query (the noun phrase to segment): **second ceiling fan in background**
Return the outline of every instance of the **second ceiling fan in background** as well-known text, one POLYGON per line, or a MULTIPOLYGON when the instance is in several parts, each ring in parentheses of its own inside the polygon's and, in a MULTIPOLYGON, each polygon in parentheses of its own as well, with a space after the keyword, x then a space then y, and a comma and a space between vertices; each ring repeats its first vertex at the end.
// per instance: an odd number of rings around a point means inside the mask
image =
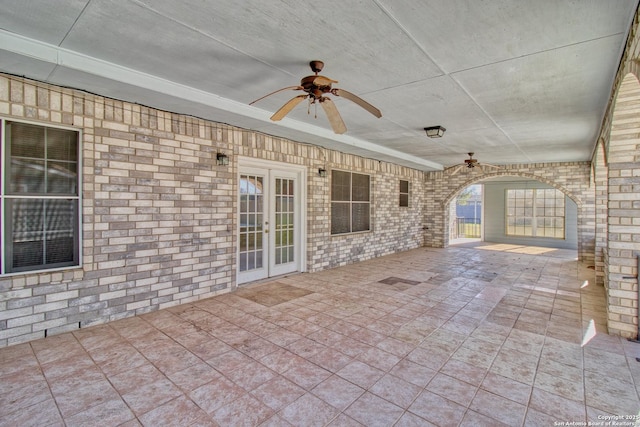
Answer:
POLYGON ((484 168, 498 169, 501 167, 485 163, 480 163, 475 159, 473 157, 474 153, 469 151, 469 159, 465 159, 464 163, 452 166, 445 169, 447 171, 452 175, 456 174, 462 170, 466 168, 471 169, 478 167, 480 169, 484 171, 484 168))

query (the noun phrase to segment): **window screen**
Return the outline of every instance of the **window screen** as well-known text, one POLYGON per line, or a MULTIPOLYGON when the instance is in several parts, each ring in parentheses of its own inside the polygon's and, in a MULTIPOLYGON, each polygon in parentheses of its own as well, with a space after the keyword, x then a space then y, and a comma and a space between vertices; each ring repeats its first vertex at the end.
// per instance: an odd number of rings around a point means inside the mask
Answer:
POLYGON ((1 268, 3 273, 7 273, 79 265, 79 146, 79 135, 77 131, 53 128, 23 123, 6 121, 2 123, 5 137, 3 146, 4 186, 1 191, 4 209, 1 227, 3 243, 5 249, 1 268))
POLYGON ((353 232, 366 231, 370 230, 370 176, 356 173, 334 170, 333 169, 331 177, 331 234, 340 234, 353 232))

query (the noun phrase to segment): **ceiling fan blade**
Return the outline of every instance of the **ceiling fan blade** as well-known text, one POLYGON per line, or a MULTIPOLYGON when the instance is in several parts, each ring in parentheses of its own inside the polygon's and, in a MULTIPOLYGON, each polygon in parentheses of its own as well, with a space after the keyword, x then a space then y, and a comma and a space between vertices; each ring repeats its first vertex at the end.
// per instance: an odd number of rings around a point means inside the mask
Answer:
POLYGON ((289 86, 291 87, 287 87, 277 90, 266 95, 251 102, 249 105, 253 105, 255 103, 267 97, 282 91, 289 90, 303 90, 303 86, 289 86))
POLYGON ((319 101, 324 110, 333 129, 336 134, 341 134, 345 133, 347 129, 345 124, 340 115, 334 103, 328 98, 324 97, 319 99, 319 101))
POLYGON ((323 76, 316 76, 314 80, 313 79, 313 84, 316 86, 329 86, 333 83, 338 83, 338 81, 330 79, 330 78, 323 76))
POLYGON ((285 117, 289 112, 303 100, 310 96, 305 94, 306 95, 300 95, 293 98, 283 105, 279 110, 275 112, 271 118, 272 121, 278 121, 285 117))
POLYGON ((331 92, 335 95, 344 97, 344 98, 348 99, 357 104, 375 116, 379 118, 382 116, 380 110, 375 107, 356 95, 352 93, 342 89, 333 89, 331 92))

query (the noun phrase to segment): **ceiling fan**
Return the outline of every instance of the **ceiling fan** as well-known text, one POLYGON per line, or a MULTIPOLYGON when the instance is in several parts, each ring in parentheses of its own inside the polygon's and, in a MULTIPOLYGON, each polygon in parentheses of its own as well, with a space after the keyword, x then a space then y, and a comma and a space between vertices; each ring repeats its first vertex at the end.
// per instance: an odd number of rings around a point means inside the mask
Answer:
POLYGON ((473 157, 474 153, 469 151, 469 159, 465 159, 464 163, 445 168, 445 171, 448 171, 451 175, 455 174, 459 172, 465 168, 472 169, 477 167, 483 171, 484 171, 484 168, 491 168, 498 169, 501 167, 485 163, 480 163, 475 159, 473 157))
POLYGON ((311 69, 315 74, 302 78, 300 85, 287 87, 278 90, 268 94, 250 103, 251 105, 269 96, 282 91, 289 90, 303 90, 305 93, 292 98, 271 116, 271 120, 278 121, 285 117, 292 109, 305 99, 309 99, 309 110, 312 104, 320 104, 324 110, 326 114, 334 132, 340 134, 346 132, 347 128, 333 101, 325 95, 330 94, 343 97, 357 104, 375 116, 381 118, 381 112, 375 107, 354 94, 343 89, 336 88, 332 88, 332 84, 338 82, 327 77, 318 74, 324 68, 324 62, 317 60, 309 62, 311 69))

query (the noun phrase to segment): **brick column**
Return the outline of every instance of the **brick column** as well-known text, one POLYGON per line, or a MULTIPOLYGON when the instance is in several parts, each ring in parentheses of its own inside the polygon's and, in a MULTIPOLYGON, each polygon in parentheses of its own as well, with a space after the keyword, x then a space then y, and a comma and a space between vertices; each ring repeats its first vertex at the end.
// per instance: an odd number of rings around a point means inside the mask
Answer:
POLYGON ((596 284, 600 285, 604 285, 604 252, 607 246, 608 218, 608 173, 603 142, 600 142, 597 147, 594 159, 593 169, 595 189, 595 209, 596 213, 595 236, 595 260, 596 284))
POLYGON ((606 281, 608 298, 609 333, 630 337, 637 336, 638 282, 636 278, 628 278, 637 275, 637 258, 640 254, 640 91, 640 84, 634 74, 627 74, 620 85, 615 103, 609 143, 608 160, 608 240, 607 250, 609 262, 606 281))

